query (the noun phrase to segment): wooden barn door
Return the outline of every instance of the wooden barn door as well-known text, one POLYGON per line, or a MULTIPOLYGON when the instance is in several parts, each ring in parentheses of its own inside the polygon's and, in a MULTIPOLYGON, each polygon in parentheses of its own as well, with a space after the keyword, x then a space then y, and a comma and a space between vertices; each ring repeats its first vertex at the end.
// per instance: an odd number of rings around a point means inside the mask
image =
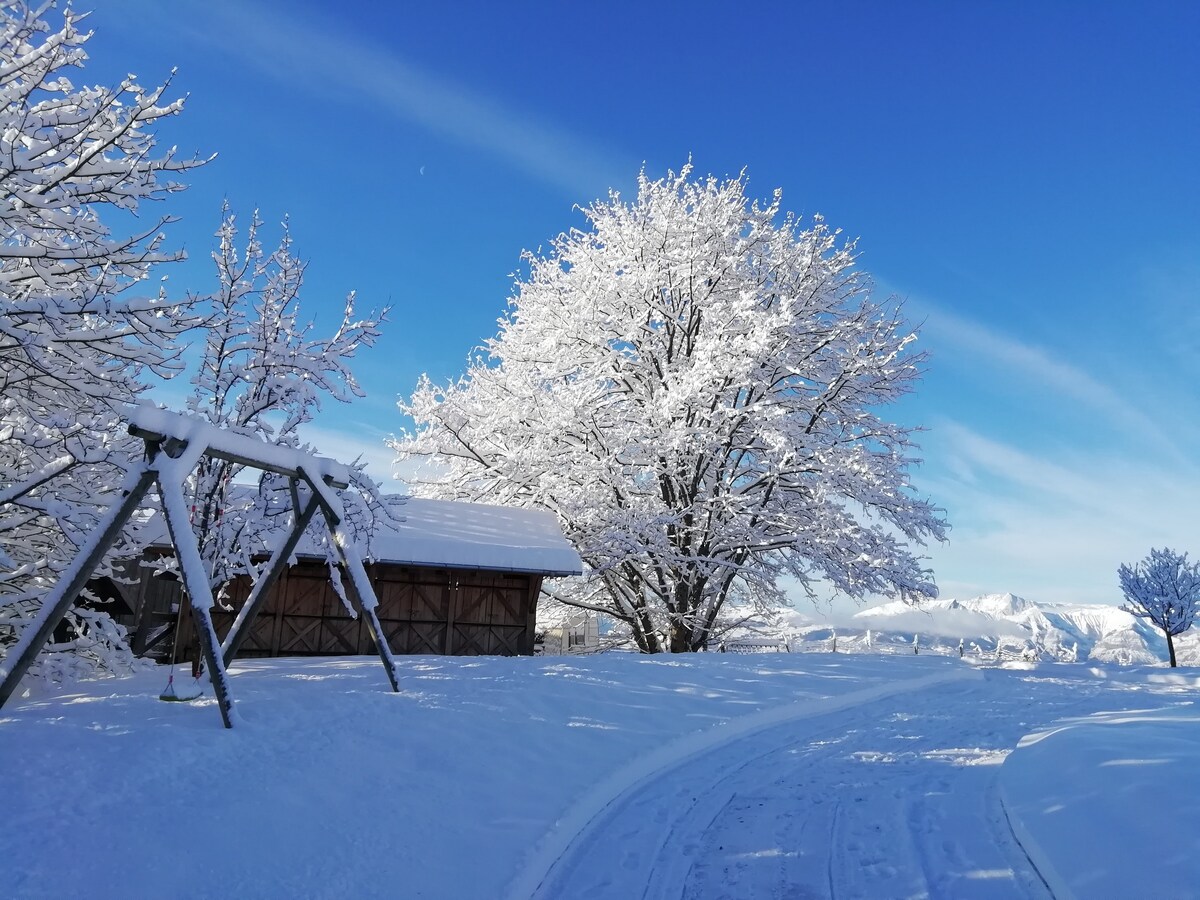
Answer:
POLYGON ((324 567, 300 565, 292 568, 279 586, 279 633, 274 655, 317 655, 323 653, 322 636, 322 622, 331 598, 337 599, 329 582, 328 572, 324 567))
MULTIPOLYGON (((328 655, 355 655, 373 652, 368 629, 351 614, 331 584, 328 567, 322 563, 304 561, 292 567, 281 577, 264 601, 239 652, 240 657, 328 655)), ((211 614, 219 638, 223 640, 252 589, 251 580, 243 575, 230 584, 229 593, 232 609, 228 611, 214 607, 211 614)))
POLYGON ((532 653, 534 604, 541 579, 535 575, 382 564, 375 564, 370 572, 379 602, 378 617, 391 649, 398 654, 465 655, 519 655, 532 653))
POLYGON ((449 623, 445 653, 449 655, 517 655, 529 652, 524 645, 528 622, 531 576, 526 574, 473 571, 465 570, 456 573, 452 594, 452 617, 449 623))
POLYGON ((450 597, 451 573, 449 569, 376 564, 371 573, 379 604, 377 612, 385 636, 393 652, 400 654, 444 654, 450 597))

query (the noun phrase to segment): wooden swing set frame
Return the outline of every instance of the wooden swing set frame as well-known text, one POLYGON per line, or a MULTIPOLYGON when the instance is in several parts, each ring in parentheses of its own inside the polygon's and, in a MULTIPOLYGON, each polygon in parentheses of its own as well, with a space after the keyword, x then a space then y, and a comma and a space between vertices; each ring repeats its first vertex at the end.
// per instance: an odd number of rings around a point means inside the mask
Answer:
POLYGON ((342 504, 335 491, 349 486, 349 471, 336 461, 269 444, 257 439, 209 427, 179 414, 144 406, 134 411, 129 420, 129 433, 144 440, 145 460, 130 472, 131 487, 106 512, 44 601, 37 619, 27 628, 0 668, 0 709, 4 706, 152 486, 157 486, 162 510, 179 564, 200 645, 225 728, 232 728, 236 717, 227 672, 272 586, 283 573, 302 536, 318 510, 323 514, 332 545, 347 575, 344 588, 368 626, 393 691, 400 692, 395 664, 376 614, 377 601, 373 587, 347 532, 342 504), (188 475, 204 455, 288 477, 294 523, 282 544, 274 551, 222 644, 218 644, 210 613, 213 596, 187 512, 183 488, 188 475), (302 502, 301 487, 306 486, 310 495, 302 502))

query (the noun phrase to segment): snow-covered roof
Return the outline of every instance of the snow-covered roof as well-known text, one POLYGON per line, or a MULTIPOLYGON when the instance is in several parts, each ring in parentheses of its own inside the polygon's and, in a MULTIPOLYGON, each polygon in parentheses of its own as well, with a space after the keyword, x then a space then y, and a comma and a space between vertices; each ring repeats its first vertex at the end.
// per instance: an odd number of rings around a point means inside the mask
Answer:
MULTIPOLYGON (((360 542, 359 553, 376 561, 398 564, 538 573, 557 576, 582 574, 582 561, 573 546, 566 540, 554 514, 544 511, 458 501, 407 498, 390 504, 395 521, 378 518, 368 541, 360 542)), ((157 512, 145 528, 149 546, 169 546, 165 522, 157 512)), ((325 555, 312 538, 312 526, 297 547, 297 556, 321 557, 325 555)), ((288 521, 280 521, 279 541, 288 521)), ((313 525, 323 528, 321 515, 313 525)))
POLYGON ((544 573, 556 575, 576 575, 582 572, 581 558, 564 536, 556 517, 550 512, 477 503, 408 498, 397 511, 401 521, 381 524, 371 537, 370 553, 374 559, 385 562, 544 573))

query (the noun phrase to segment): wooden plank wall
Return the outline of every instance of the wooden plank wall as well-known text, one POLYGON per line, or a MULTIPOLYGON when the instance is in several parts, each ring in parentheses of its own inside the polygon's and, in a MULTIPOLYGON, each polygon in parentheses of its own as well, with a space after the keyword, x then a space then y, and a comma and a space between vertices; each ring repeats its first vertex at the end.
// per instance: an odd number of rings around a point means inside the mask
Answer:
MULTIPOLYGON (((379 601, 377 614, 392 652, 398 654, 471 655, 532 655, 536 604, 542 578, 535 574, 378 564, 367 567, 379 601)), ((239 654, 245 657, 367 654, 375 651, 362 620, 353 618, 330 583, 329 572, 324 563, 303 561, 286 572, 265 602, 239 654)), ((251 589, 249 578, 240 577, 229 588, 232 611, 213 609, 212 616, 218 635, 223 639, 251 589)), ((178 594, 178 582, 160 582, 144 591, 144 596, 161 607, 178 594)), ((181 618, 181 648, 191 642, 189 615, 181 618)), ((155 614, 143 614, 142 619, 149 621, 155 614)))

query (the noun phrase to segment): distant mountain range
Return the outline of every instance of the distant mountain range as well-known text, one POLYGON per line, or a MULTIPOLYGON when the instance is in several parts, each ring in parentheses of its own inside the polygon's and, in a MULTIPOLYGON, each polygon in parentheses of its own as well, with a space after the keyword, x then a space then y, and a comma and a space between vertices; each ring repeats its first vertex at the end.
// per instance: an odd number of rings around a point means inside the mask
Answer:
MULTIPOLYGON (((1018 658, 1140 665, 1162 663, 1168 659, 1165 636, 1151 624, 1115 607, 1038 603, 1008 593, 981 596, 968 600, 926 600, 916 607, 897 601, 862 610, 839 626, 794 620, 784 628, 784 636, 791 650, 811 651, 832 650, 854 653, 911 653, 915 642, 917 651, 957 655, 960 641, 965 655, 1010 659, 1018 658)), ((1175 639, 1179 665, 1200 666, 1200 629, 1195 628, 1175 639)))

